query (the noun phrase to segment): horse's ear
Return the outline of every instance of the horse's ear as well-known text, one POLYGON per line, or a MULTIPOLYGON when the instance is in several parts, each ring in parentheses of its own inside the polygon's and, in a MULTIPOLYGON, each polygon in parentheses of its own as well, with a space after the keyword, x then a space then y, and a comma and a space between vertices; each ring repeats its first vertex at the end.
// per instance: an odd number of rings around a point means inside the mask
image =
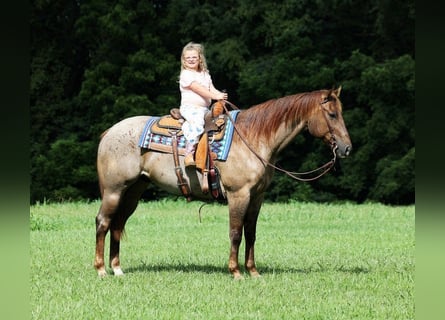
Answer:
POLYGON ((338 97, 339 97, 341 92, 342 87, 341 84, 338 88, 333 91, 334 94, 338 97))

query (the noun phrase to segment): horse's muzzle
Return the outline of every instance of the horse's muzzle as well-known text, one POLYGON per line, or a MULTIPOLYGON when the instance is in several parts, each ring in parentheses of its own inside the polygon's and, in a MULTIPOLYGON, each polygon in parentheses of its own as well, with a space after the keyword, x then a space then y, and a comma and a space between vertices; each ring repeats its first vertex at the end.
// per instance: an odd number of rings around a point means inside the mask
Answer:
POLYGON ((352 149, 352 146, 349 144, 345 144, 337 141, 336 144, 337 147, 336 152, 337 156, 341 158, 345 158, 345 157, 349 156, 350 153, 352 149))

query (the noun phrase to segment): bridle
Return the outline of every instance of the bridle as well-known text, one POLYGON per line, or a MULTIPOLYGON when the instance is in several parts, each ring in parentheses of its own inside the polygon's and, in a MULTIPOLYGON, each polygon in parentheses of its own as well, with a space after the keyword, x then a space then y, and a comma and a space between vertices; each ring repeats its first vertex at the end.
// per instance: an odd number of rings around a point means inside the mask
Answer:
MULTIPOLYGON (((230 102, 224 99, 223 103, 225 111, 233 125, 234 129, 247 147, 265 166, 268 166, 287 175, 296 180, 308 182, 309 181, 313 181, 318 179, 328 172, 334 167, 337 157, 336 152, 338 148, 333 130, 326 116, 326 111, 322 106, 322 111, 329 130, 330 136, 330 143, 331 149, 333 153, 333 158, 329 161, 323 165, 313 170, 304 172, 292 172, 281 168, 276 166, 265 159, 258 154, 249 144, 243 136, 239 131, 234 120, 231 116, 226 106, 226 103, 230 105, 232 109, 240 110, 237 106, 230 102), (317 174, 315 177, 304 178, 304 176, 312 175, 317 174)), ((322 105, 328 102, 329 98, 328 97, 320 103, 322 105)))

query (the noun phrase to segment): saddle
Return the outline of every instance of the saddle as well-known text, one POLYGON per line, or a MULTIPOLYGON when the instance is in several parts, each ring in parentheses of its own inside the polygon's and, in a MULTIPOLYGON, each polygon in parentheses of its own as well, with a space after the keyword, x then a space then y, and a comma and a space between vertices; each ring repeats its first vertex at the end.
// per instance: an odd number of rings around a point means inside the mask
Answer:
MULTIPOLYGON (((226 120, 226 117, 224 113, 224 108, 221 102, 215 102, 212 106, 210 110, 206 114, 204 118, 205 122, 204 133, 208 133, 213 139, 217 141, 222 139, 224 136, 224 132, 226 120)), ((176 131, 178 136, 182 136, 182 125, 185 120, 180 113, 179 108, 174 108, 170 110, 170 114, 162 117, 152 125, 151 130, 153 134, 158 134, 164 136, 171 136, 171 131, 176 131)))
MULTIPOLYGON (((202 179, 201 188, 203 193, 206 194, 210 191, 215 200, 225 202, 225 196, 221 189, 218 170, 214 165, 214 161, 218 156, 210 150, 209 142, 214 141, 222 140, 224 136, 227 118, 223 101, 217 101, 211 107, 204 117, 205 123, 204 128, 204 132, 201 136, 195 151, 195 158, 196 168, 202 175, 202 179)), ((162 117, 152 125, 151 129, 152 133, 164 136, 172 139, 171 147, 160 145, 157 146, 159 151, 172 152, 175 165, 175 171, 178 181, 178 187, 189 202, 191 199, 191 191, 183 175, 179 162, 179 155, 185 155, 185 149, 179 145, 179 140, 183 137, 182 126, 185 120, 177 107, 170 110, 170 114, 162 117)))

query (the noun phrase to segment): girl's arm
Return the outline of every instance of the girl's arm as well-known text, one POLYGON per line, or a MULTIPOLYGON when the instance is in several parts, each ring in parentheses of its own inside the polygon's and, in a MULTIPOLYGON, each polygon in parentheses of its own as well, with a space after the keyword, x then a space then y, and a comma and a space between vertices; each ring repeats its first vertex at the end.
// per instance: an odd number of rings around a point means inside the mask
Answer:
POLYGON ((223 93, 218 90, 214 88, 213 84, 210 85, 210 90, 205 87, 194 81, 194 82, 191 83, 189 87, 191 90, 205 98, 209 98, 215 100, 227 99, 227 93, 223 93))

